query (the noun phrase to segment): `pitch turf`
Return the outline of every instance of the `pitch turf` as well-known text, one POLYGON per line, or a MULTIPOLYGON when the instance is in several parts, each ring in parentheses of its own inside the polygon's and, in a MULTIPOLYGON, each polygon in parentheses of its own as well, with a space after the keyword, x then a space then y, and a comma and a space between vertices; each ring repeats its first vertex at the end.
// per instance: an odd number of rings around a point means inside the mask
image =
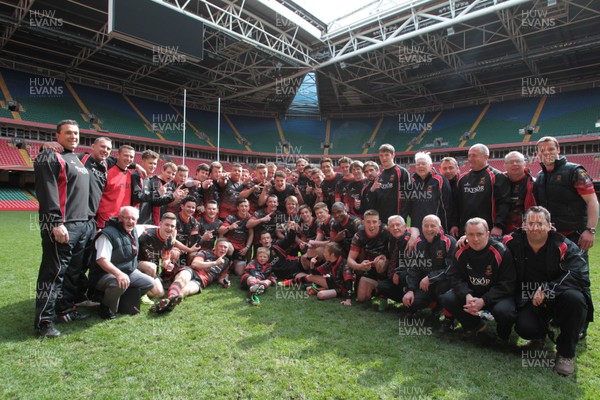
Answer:
MULTIPOLYGON (((148 314, 146 305, 140 315, 120 317, 107 323, 95 315, 86 321, 58 326, 64 336, 54 340, 37 339, 32 326, 36 280, 40 257, 40 243, 35 214, 23 212, 1 212, 0 217, 0 237, 2 245, 0 256, 0 339, 2 343, 0 399, 211 399, 485 399, 597 399, 600 395, 600 331, 597 324, 591 324, 588 338, 578 346, 577 368, 574 377, 562 378, 551 371, 555 351, 549 341, 543 351, 531 351, 514 334, 509 349, 500 349, 491 344, 492 333, 474 343, 464 342, 457 333, 443 336, 437 332, 438 325, 426 317, 407 323, 397 306, 380 313, 371 305, 344 307, 335 300, 320 302, 296 289, 271 288, 262 297, 258 308, 248 305, 236 279, 231 288, 210 287, 200 295, 187 299, 169 315, 157 317, 148 314)), ((591 252, 593 291, 596 299, 600 299, 600 243, 591 252)))

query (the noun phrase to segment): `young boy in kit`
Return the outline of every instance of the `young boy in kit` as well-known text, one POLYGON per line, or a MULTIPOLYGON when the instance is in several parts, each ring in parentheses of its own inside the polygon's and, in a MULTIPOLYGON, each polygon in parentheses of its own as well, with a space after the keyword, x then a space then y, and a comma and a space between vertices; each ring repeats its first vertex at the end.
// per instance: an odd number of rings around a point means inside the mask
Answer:
POLYGON ((264 292, 267 288, 276 283, 276 278, 269 263, 270 251, 267 247, 259 247, 256 252, 256 258, 253 260, 245 267, 244 272, 240 279, 242 289, 249 290, 250 294, 250 303, 257 306, 260 302, 258 296, 264 292))
MULTIPOLYGON (((354 273, 346 264, 346 260, 343 256, 343 251, 339 244, 334 242, 330 242, 325 247, 323 254, 326 262, 315 269, 320 275, 313 274, 305 276, 306 282, 313 283, 322 288, 317 294, 317 299, 322 300, 340 297, 346 299, 340 303, 346 306, 351 306, 351 300, 353 295, 354 273)), ((316 258, 312 258, 311 263, 316 263, 316 258)))

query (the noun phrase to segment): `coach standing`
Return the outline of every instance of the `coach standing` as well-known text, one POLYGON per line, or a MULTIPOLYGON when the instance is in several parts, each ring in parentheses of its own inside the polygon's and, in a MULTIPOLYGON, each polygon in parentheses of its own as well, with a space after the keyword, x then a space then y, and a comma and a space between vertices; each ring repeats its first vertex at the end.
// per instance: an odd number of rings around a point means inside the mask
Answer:
MULTIPOLYGON (((592 180, 583 166, 568 162, 564 156, 560 158, 560 150, 558 142, 555 137, 547 136, 538 140, 537 149, 542 168, 538 174, 534 186, 534 194, 537 204, 546 208, 550 213, 556 230, 578 245, 589 268, 588 250, 594 245, 596 228, 598 222, 599 204, 594 189, 592 180)), ((588 312, 588 322, 593 322, 593 307, 589 307, 588 312)), ((587 322, 581 333, 582 339, 587 333, 587 322)), ((586 294, 591 297, 591 291, 587 287, 586 294)))
MULTIPOLYGON (((56 134, 57 141, 65 150, 59 154, 51 150, 45 150, 39 154, 34 163, 36 193, 39 203, 39 216, 42 241, 42 257, 36 289, 36 312, 34 326, 42 337, 58 337, 61 333, 53 326, 56 313, 55 305, 61 292, 64 274, 70 263, 82 263, 85 244, 88 238, 93 232, 88 220, 89 215, 90 177, 89 172, 73 151, 79 143, 79 128, 77 122, 72 120, 63 120, 58 123, 56 134)), ((80 319, 77 312, 73 311, 73 319, 80 319)))
POLYGON ((482 144, 475 144, 468 150, 468 159, 471 165, 471 170, 459 178, 457 185, 457 208, 459 225, 452 227, 451 232, 453 236, 457 237, 460 228, 462 233, 467 221, 472 218, 479 217, 484 219, 489 227, 491 236, 501 236, 506 225, 509 209, 510 184, 507 176, 488 164, 490 153, 488 147, 482 144))

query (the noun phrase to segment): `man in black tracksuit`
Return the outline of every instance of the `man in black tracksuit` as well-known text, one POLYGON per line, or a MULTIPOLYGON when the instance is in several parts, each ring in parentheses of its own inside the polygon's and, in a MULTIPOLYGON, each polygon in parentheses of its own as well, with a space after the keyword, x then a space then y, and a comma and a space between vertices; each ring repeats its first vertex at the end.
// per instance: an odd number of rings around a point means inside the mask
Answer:
MULTIPOLYGON (((44 150, 37 157, 34 164, 36 193, 39 203, 39 218, 42 241, 42 257, 36 289, 36 312, 34 326, 41 337, 58 337, 60 333, 54 326, 58 299, 61 294, 64 275, 70 264, 81 264, 83 260, 85 244, 94 232, 89 220, 90 212, 89 200, 90 196, 90 174, 73 151, 79 143, 79 129, 76 121, 64 120, 57 125, 57 142, 65 149, 61 154, 51 150, 44 150)), ((75 309, 62 318, 65 322, 83 318, 75 309)))
POLYGON ((516 276, 512 256, 509 251, 502 243, 491 240, 486 221, 481 218, 473 218, 466 222, 466 233, 468 246, 464 247, 456 252, 456 263, 447 271, 452 289, 439 297, 444 308, 453 314, 462 325, 466 335, 473 336, 485 328, 485 324, 479 316, 481 311, 485 310, 490 311, 496 320, 498 337, 504 341, 508 340, 516 315, 514 296, 516 280, 516 276))
POLYGON ((571 241, 551 228, 549 212, 544 207, 532 206, 525 215, 525 229, 520 229, 505 237, 504 242, 513 255, 517 274, 517 314, 515 330, 524 339, 542 341, 549 332, 548 327, 551 320, 553 325, 560 328, 560 334, 557 339, 557 357, 554 370, 563 375, 571 375, 574 370, 574 358, 579 335, 587 318, 591 316, 593 308, 589 294, 590 283, 588 266, 579 248, 571 241))
POLYGON ((381 171, 373 186, 377 192, 375 208, 380 214, 380 221, 386 221, 391 215, 407 215, 404 211, 406 204, 405 200, 407 197, 406 191, 409 185, 410 177, 406 169, 394 163, 395 150, 393 146, 389 144, 383 144, 379 149, 379 157, 381 164, 381 171))
POLYGON ((454 259, 456 247, 456 240, 452 237, 444 234, 441 229, 441 220, 435 215, 428 215, 423 218, 421 234, 417 240, 416 246, 413 252, 408 253, 408 258, 401 261, 407 270, 406 287, 406 293, 403 298, 403 302, 409 313, 413 313, 428 306, 431 301, 439 301, 439 297, 450 289, 450 283, 447 277, 447 272, 454 263, 454 259))
POLYGON ((107 179, 106 172, 109 165, 114 165, 115 159, 109 157, 112 146, 111 140, 106 137, 99 137, 93 142, 91 155, 87 153, 78 155, 85 168, 89 171, 90 177, 89 208, 89 214, 88 225, 90 225, 90 234, 84 246, 84 253, 82 262, 78 264, 71 263, 65 273, 63 284, 63 292, 60 300, 57 305, 59 321, 68 322, 73 315, 69 315, 70 312, 75 310, 75 304, 86 301, 87 300, 88 280, 86 274, 90 266, 93 262, 93 247, 94 237, 97 227, 95 218, 107 179))
POLYGON ((442 228, 445 232, 449 232, 451 227, 457 225, 452 208, 452 190, 448 181, 443 175, 438 174, 436 170, 432 167, 432 161, 430 156, 426 153, 417 153, 415 156, 416 168, 416 172, 411 175, 409 184, 406 191, 407 198, 405 199, 406 205, 402 216, 406 219, 410 215, 411 222, 411 226, 420 228, 424 217, 431 214, 437 215, 441 222, 442 228))
POLYGON ((153 175, 156 167, 159 156, 155 151, 147 150, 142 153, 142 160, 141 164, 147 173, 147 177, 142 179, 138 172, 132 173, 132 204, 138 206, 140 213, 139 224, 157 225, 160 221, 160 214, 154 212, 154 209, 170 203, 174 200, 173 194, 165 189, 161 189, 164 184, 158 176, 153 175))
MULTIPOLYGON (((546 208, 550 213, 557 231, 579 246, 589 267, 588 251, 594 244, 599 212, 599 204, 591 178, 583 166, 568 162, 565 157, 560 157, 560 148, 556 139, 547 135, 538 140, 537 144, 538 154, 542 168, 537 177, 534 186, 534 195, 537 204, 546 208)), ((593 311, 591 308, 588 312, 588 320, 581 332, 581 338, 587 336, 587 324, 593 320, 593 311)), ((591 299, 591 290, 587 288, 587 294, 591 299)))
POLYGON ((491 236, 501 236, 506 225, 509 209, 510 184, 507 176, 491 166, 487 163, 489 156, 489 150, 484 144, 475 144, 469 150, 468 157, 471 164, 471 170, 459 178, 457 200, 458 226, 454 226, 451 230, 452 235, 457 237, 458 233, 462 234, 467 220, 476 217, 481 217, 486 221, 491 230, 491 236))

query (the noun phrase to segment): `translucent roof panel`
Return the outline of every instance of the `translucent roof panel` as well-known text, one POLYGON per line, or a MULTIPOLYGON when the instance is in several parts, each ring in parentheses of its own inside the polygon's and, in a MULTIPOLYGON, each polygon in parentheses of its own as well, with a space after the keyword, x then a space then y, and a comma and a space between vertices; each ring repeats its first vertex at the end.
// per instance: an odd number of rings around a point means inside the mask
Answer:
POLYGON ((294 0, 294 2, 328 25, 328 31, 331 32, 338 30, 367 18, 372 17, 396 7, 411 2, 411 0, 325 0, 294 0))
POLYGON ((314 72, 308 72, 305 76, 295 96, 288 109, 287 114, 289 116, 319 116, 320 114, 316 81, 316 77, 314 72))

